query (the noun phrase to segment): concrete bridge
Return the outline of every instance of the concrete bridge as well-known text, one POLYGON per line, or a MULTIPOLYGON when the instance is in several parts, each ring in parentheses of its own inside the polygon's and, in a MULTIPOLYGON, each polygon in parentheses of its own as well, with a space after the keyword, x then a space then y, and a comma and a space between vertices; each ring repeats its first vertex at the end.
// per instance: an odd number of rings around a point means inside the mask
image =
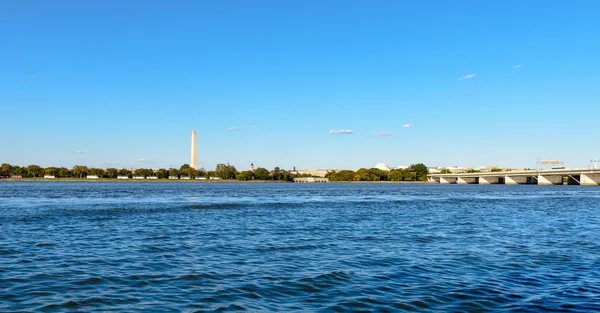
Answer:
POLYGON ((429 181, 433 181, 442 184, 505 184, 509 185, 522 184, 553 185, 575 185, 596 186, 600 185, 600 169, 580 168, 572 169, 527 170, 502 172, 469 173, 453 174, 428 174, 429 181))

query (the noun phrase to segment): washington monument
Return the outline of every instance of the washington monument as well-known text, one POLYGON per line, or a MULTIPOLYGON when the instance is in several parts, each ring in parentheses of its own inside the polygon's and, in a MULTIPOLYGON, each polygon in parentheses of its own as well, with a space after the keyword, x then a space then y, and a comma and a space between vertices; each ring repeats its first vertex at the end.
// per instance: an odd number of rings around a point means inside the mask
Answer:
POLYGON ((190 167, 197 169, 197 157, 196 138, 196 133, 195 128, 192 132, 191 137, 191 158, 190 167))

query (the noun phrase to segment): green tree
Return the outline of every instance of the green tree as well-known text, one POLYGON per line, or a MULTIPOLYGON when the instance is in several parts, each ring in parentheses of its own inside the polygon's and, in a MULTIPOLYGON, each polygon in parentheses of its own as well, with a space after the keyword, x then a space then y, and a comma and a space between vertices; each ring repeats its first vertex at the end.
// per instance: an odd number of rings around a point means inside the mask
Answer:
POLYGON ((503 170, 499 168, 494 167, 494 168, 491 169, 491 172, 502 172, 503 170))
POLYGON ((216 172, 214 171, 206 171, 205 174, 207 178, 213 177, 217 176, 216 172))
POLYGON ((217 176, 223 179, 235 179, 238 173, 238 172, 234 166, 227 164, 217 164, 215 171, 217 176))
POLYGON ((64 167, 61 167, 58 171, 58 177, 72 177, 73 174, 72 173, 70 170, 64 167))
POLYGON ((452 171, 449 169, 442 169, 440 172, 440 174, 452 174, 452 171))
POLYGON ((103 169, 99 168, 90 168, 89 171, 89 175, 96 175, 101 178, 105 176, 105 171, 103 169))
POLYGON ((372 168, 368 170, 370 178, 373 181, 386 181, 388 178, 388 172, 377 168, 372 168))
POLYGON ((282 179, 282 175, 281 171, 279 167, 275 167, 271 175, 272 180, 280 180, 282 179))
POLYGON ((388 174, 388 180, 391 181, 403 181, 404 179, 403 170, 399 169, 392 169, 388 174))
POLYGON ((245 171, 238 173, 236 177, 238 181, 239 180, 242 181, 246 181, 254 179, 254 173, 251 171, 245 171))
POLYGON ((192 178, 199 176, 198 173, 199 171, 191 167, 188 167, 180 171, 183 174, 181 175, 189 176, 192 178))
POLYGON ((260 167, 256 169, 255 168, 254 175, 257 180, 268 180, 270 175, 269 171, 267 169, 260 167))
POLYGON ((175 176, 179 177, 180 173, 179 170, 178 170, 174 168, 169 168, 168 171, 168 176, 175 176))
POLYGON ((58 168, 54 167, 49 167, 45 169, 45 175, 58 176, 59 170, 58 168))
POLYGON ((330 181, 353 181, 355 177, 355 172, 350 170, 342 170, 340 171, 332 171, 328 172, 325 176, 325 178, 329 178, 330 181))
POLYGON ((179 170, 181 174, 182 173, 185 172, 186 169, 190 168, 190 165, 188 164, 183 164, 180 168, 179 170))
POLYGON ((425 181, 427 180, 427 176, 429 172, 427 166, 426 166, 422 163, 417 163, 419 164, 414 164, 409 167, 410 170, 415 173, 415 180, 421 181, 425 181))
POLYGON ((11 175, 16 175, 25 176, 27 175, 27 171, 26 168, 20 166, 17 166, 13 167, 13 170, 11 175))
POLYGON ((86 177, 89 172, 89 170, 87 166, 85 166, 75 165, 72 171, 74 176, 79 178, 83 178, 85 175, 86 177))
POLYGON ((355 172, 353 180, 356 181, 371 181, 372 179, 369 173, 369 172, 370 171, 365 168, 361 168, 355 172))
POLYGON ((168 171, 166 169, 162 168, 159 169, 155 171, 155 175, 156 175, 158 179, 163 179, 168 178, 168 171))
POLYGON ((131 178, 132 176, 132 174, 130 170, 128 169, 122 168, 118 170, 117 174, 120 176, 126 176, 131 178))
POLYGON ((417 174, 409 169, 404 169, 403 172, 403 180, 406 181, 416 181, 417 179, 417 174))
POLYGON ((0 176, 10 176, 13 170, 13 166, 7 163, 3 163, 0 167, 0 176))
POLYGON ((133 174, 134 176, 138 176, 145 177, 151 176, 155 173, 150 169, 140 168, 139 169, 135 169, 133 174))
POLYGON ((27 172, 27 176, 32 177, 40 177, 44 176, 44 168, 41 167, 37 165, 30 165, 26 167, 27 172))
POLYGON ((105 176, 108 178, 116 178, 118 174, 118 170, 115 168, 107 168, 106 171, 105 176))
POLYGON ((288 171, 282 171, 281 178, 282 181, 293 181, 293 175, 288 171))
POLYGON ((466 172, 469 173, 479 173, 482 171, 474 169, 470 169, 466 172))

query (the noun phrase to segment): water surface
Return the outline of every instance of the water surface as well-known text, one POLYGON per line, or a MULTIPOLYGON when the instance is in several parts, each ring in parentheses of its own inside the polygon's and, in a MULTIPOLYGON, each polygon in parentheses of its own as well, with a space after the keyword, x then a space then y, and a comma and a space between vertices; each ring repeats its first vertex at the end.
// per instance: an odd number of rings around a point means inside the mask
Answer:
POLYGON ((600 309, 600 188, 569 186, 519 186, 367 184, 323 184, 79 182, 0 182, 0 311, 187 311, 226 311, 347 312, 366 311, 389 312, 399 311, 470 312, 501 311, 537 312, 541 311, 588 312, 600 309))

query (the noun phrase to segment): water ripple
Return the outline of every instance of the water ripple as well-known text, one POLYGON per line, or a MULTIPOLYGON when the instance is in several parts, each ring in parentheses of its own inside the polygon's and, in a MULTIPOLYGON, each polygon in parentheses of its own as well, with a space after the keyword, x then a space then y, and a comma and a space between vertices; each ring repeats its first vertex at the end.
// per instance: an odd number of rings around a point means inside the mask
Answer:
POLYGON ((506 312, 587 312, 600 310, 600 189, 572 186, 482 186, 310 184, 60 183, 0 182, 0 311, 85 312, 123 311, 192 312, 230 311, 343 312, 473 312, 497 311, 506 312))

